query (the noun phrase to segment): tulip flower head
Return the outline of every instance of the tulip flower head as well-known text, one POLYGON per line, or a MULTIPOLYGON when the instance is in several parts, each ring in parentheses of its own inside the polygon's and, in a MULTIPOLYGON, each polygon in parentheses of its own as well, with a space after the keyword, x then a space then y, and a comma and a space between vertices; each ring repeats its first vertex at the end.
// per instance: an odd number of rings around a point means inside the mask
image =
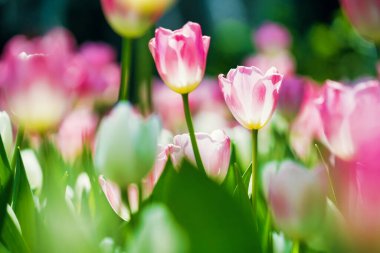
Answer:
POLYGON ((131 107, 128 103, 119 103, 106 118, 102 120, 96 137, 95 148, 95 165, 100 173, 116 183, 124 186, 131 183, 139 183, 153 168, 156 155, 158 138, 160 131, 160 124, 158 118, 153 116, 146 120, 143 120, 140 115, 133 111, 131 107))
POLYGON ((372 41, 379 43, 380 41, 380 28, 379 30, 380 22, 380 1, 376 0, 340 0, 342 8, 345 13, 352 24, 363 37, 372 41))
POLYGON ((336 155, 345 160, 351 160, 357 153, 365 148, 367 153, 371 151, 366 148, 361 145, 370 139, 377 131, 380 126, 380 122, 376 119, 379 115, 378 109, 380 104, 380 86, 378 81, 367 81, 358 84, 353 87, 345 86, 340 83, 331 81, 327 81, 323 89, 322 96, 317 102, 318 109, 322 120, 324 133, 331 151, 336 155))
POLYGON ((322 168, 310 171, 291 161, 286 161, 278 165, 274 163, 265 169, 263 173, 266 195, 268 199, 268 204, 271 209, 275 224, 288 236, 294 239, 304 239, 310 236, 317 231, 324 218, 326 207, 325 183, 322 168), (279 167, 277 171, 273 170, 272 166, 279 167))
POLYGON ((155 62, 159 75, 167 86, 174 91, 181 94, 185 94, 191 92, 199 85, 203 78, 206 65, 206 60, 210 41, 210 37, 206 36, 202 36, 201 28, 199 24, 191 22, 187 22, 181 29, 173 31, 167 29, 161 28, 156 29, 155 36, 149 43, 149 47, 155 62))
MULTIPOLYGON (((228 171, 231 151, 230 138, 221 130, 214 130, 211 134, 203 133, 197 133, 195 134, 197 142, 199 146, 200 153, 202 161, 204 165, 206 173, 212 178, 219 182, 223 182, 226 176, 228 171)), ((174 164, 179 163, 182 158, 185 157, 195 164, 195 159, 193 150, 190 139, 189 134, 182 134, 174 137, 173 142, 175 147, 180 147, 180 151, 175 152, 175 149, 173 149, 172 156, 174 164)))
POLYGON ((239 66, 235 69, 231 69, 225 78, 221 73, 219 76, 219 84, 221 88, 227 105, 234 117, 241 125, 250 130, 262 128, 270 119, 276 107, 280 88, 282 80, 282 75, 279 74, 275 68, 270 68, 265 74, 259 69, 255 67, 247 67, 239 66))
POLYGON ((136 38, 141 36, 148 30, 150 26, 160 18, 162 14, 174 1, 172 0, 101 0, 102 7, 107 20, 114 31, 124 37, 136 38))

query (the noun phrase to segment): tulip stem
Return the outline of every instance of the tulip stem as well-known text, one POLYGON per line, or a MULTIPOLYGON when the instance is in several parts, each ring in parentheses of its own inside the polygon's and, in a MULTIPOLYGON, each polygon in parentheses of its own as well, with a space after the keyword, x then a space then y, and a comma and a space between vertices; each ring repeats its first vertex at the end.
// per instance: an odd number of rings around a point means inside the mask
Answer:
POLYGON ((256 216, 256 205, 257 187, 258 161, 257 157, 258 147, 258 131, 257 129, 253 129, 252 132, 252 170, 251 179, 252 183, 251 186, 252 194, 251 199, 254 213, 256 216))
POLYGON ((191 117, 190 108, 189 106, 188 93, 186 94, 182 94, 185 115, 186 121, 188 128, 190 138, 193 149, 194 155, 198 169, 199 169, 203 172, 205 172, 205 171, 201 158, 197 143, 196 141, 194 129, 191 117))
POLYGON ((300 244, 298 240, 294 240, 296 241, 293 241, 293 244, 291 253, 299 253, 300 248, 300 244))
POLYGON ((121 75, 119 92, 119 96, 118 101, 123 101, 127 100, 128 96, 128 85, 130 77, 131 58, 132 56, 132 40, 128 38, 124 37, 122 39, 121 60, 121 75))

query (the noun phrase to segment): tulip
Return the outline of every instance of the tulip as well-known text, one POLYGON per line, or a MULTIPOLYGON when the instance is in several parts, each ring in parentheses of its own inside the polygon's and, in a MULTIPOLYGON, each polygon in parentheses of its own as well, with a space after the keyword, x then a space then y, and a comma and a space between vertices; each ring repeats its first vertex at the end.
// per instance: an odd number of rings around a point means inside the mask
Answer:
POLYGON ((206 60, 210 41, 210 37, 206 36, 202 36, 201 28, 199 24, 191 22, 187 22, 181 29, 173 31, 167 29, 161 28, 156 29, 155 36, 149 43, 149 47, 155 62, 159 75, 167 86, 174 91, 181 94, 186 94, 191 92, 199 85, 203 78, 206 65, 206 60))
POLYGON ((293 239, 298 240, 306 239, 313 235, 319 228, 322 221, 323 221, 326 208, 326 198, 324 177, 322 176, 323 168, 310 171, 291 161, 287 161, 278 165, 274 163, 272 166, 279 167, 276 173, 270 167, 263 171, 263 175, 268 183, 265 190, 269 207, 273 216, 274 222, 285 234, 293 239), (264 175, 269 172, 269 176, 264 175))
POLYGON ((158 118, 153 116, 144 121, 141 116, 134 112, 130 105, 126 102, 119 102, 108 116, 102 120, 96 137, 94 162, 98 171, 109 179, 123 186, 133 183, 139 183, 148 173, 153 167, 156 155, 157 143, 160 132, 160 124, 158 118))
POLYGON ((258 54, 251 56, 250 56, 246 59, 245 59, 243 64, 246 66, 255 66, 260 69, 268 69, 273 66, 274 67, 281 73, 287 76, 291 76, 294 75, 296 66, 293 56, 288 52, 286 51, 278 51, 280 52, 270 53, 263 53, 259 52, 258 54))
POLYGON ((4 48, 2 65, 0 73, 0 86, 5 98, 5 105, 8 111, 12 112, 12 116, 18 124, 22 126, 27 130, 34 132, 45 132, 54 128, 57 126, 70 106, 72 88, 79 80, 80 71, 72 67, 71 62, 74 44, 71 36, 65 30, 57 29, 49 33, 43 37, 39 37, 29 40, 21 36, 17 36, 10 40, 4 48))
POLYGON ((352 160, 359 152, 366 150, 369 156, 370 152, 367 147, 363 147, 363 141, 370 140, 373 135, 377 133, 377 129, 380 127, 380 123, 376 120, 379 115, 378 106, 380 106, 380 86, 378 81, 368 81, 360 83, 353 87, 348 87, 336 82, 328 81, 323 88, 322 96, 318 102, 318 108, 322 121, 324 133, 326 137, 328 145, 332 153, 345 160, 352 160))
POLYGON ((123 37, 136 38, 141 36, 148 30, 150 26, 158 20, 164 12, 173 2, 173 0, 101 0, 102 7, 107 20, 114 31, 123 37))
POLYGON ((221 88, 227 105, 234 117, 241 125, 250 130, 262 128, 270 119, 276 107, 280 88, 282 80, 282 75, 279 74, 275 68, 270 68, 264 75, 260 70, 255 67, 247 67, 239 66, 235 69, 231 69, 228 73, 226 77, 219 75, 219 84, 221 88))
POLYGON ((57 141, 58 147, 64 157, 68 160, 73 160, 80 154, 82 150, 84 145, 86 144, 90 147, 92 147, 93 141, 95 134, 98 119, 96 115, 87 108, 81 108, 83 109, 78 109, 70 113, 63 121, 59 129, 57 137, 57 141))
POLYGON ((300 110, 303 102, 304 94, 307 85, 307 81, 302 78, 296 77, 285 77, 282 83, 281 90, 281 94, 279 98, 278 105, 279 110, 289 121, 295 118, 300 110))
MULTIPOLYGON (((201 158, 204 164, 205 170, 208 176, 220 183, 224 180, 228 172, 231 150, 230 140, 228 136, 221 130, 214 130, 211 134, 201 133, 196 133, 196 139, 199 146, 201 158)), ((190 140, 189 134, 181 134, 183 135, 178 135, 173 138, 174 145, 180 147, 180 151, 172 154, 174 161, 180 161, 182 157, 186 158, 190 161, 195 164, 195 159, 194 154, 190 140)))
POLYGON ((321 118, 315 101, 320 97, 320 87, 310 82, 308 82, 305 87, 302 105, 300 111, 297 116, 294 120, 291 126, 290 133, 290 144, 295 153, 304 161, 308 161, 312 152, 312 145, 315 140, 325 143, 325 140, 323 134, 323 127, 321 118))
POLYGON ((258 30, 254 33, 254 41, 257 48, 262 52, 269 52, 269 53, 277 51, 286 50, 290 47, 291 41, 291 37, 287 29, 281 25, 275 23, 269 22, 260 26, 258 30))
POLYGON ((380 41, 380 28, 379 30, 380 22, 380 2, 377 0, 341 0, 341 5, 343 10, 352 24, 363 37, 374 42, 379 43, 380 41))
POLYGON ((129 214, 127 209, 123 204, 121 197, 121 195, 120 188, 114 183, 105 179, 102 175, 99 178, 99 183, 101 187, 103 192, 114 212, 118 214, 121 218, 125 220, 129 220, 130 218, 130 214, 129 214))
POLYGON ((0 114, 0 132, 2 140, 6 153, 9 159, 12 155, 13 141, 13 136, 12 127, 10 119, 8 115, 5 111, 1 111, 0 114))

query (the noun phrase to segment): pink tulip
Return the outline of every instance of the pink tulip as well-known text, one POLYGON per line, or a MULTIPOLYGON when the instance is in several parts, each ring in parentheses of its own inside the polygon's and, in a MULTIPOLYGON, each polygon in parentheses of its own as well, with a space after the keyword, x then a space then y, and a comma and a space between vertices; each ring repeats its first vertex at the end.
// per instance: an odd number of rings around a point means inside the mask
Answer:
POLYGON ((264 74, 257 67, 245 67, 239 66, 235 69, 231 69, 228 73, 226 77, 219 75, 219 84, 221 88, 227 105, 236 120, 247 129, 260 129, 269 121, 276 107, 280 88, 282 80, 282 75, 279 74, 275 68, 271 68, 264 74))
POLYGON ((323 127, 321 118, 315 101, 320 97, 320 88, 315 84, 310 81, 306 84, 301 109, 299 113, 292 123, 290 131, 290 143, 292 147, 295 152, 301 159, 305 161, 309 160, 311 153, 312 149, 315 149, 312 145, 314 141, 325 142, 323 134, 323 127))
POLYGON ((210 37, 206 36, 202 36, 201 28, 199 24, 191 22, 187 22, 181 29, 173 31, 167 29, 161 28, 156 29, 155 36, 149 43, 149 47, 155 62, 159 74, 167 86, 177 93, 184 94, 191 92, 199 85, 203 78, 206 65, 206 60, 210 41, 210 37))
MULTIPOLYGON (((195 133, 200 152, 201 158, 205 168, 207 174, 212 178, 221 183, 225 178, 228 171, 231 151, 230 138, 221 130, 214 130, 211 134, 201 133, 195 133)), ((174 152, 172 154, 174 164, 178 164, 180 160, 184 157, 190 161, 195 164, 195 160, 190 138, 188 134, 182 134, 174 137, 173 141, 175 146, 180 147, 180 151, 174 152)))
POLYGON ((306 239, 316 233, 324 219, 326 203, 326 195, 325 188, 327 185, 325 181, 324 170, 320 168, 310 171, 291 161, 286 161, 280 164, 273 163, 266 167, 263 173, 266 195, 268 199, 268 203, 272 213, 274 221, 278 228, 284 232, 285 234, 293 239, 306 239))
POLYGON ((362 36, 377 43, 380 42, 380 1, 376 0, 340 0, 343 10, 348 17, 352 24, 362 36))
POLYGON ((95 134, 98 120, 96 115, 87 108, 81 108, 83 109, 78 109, 70 113, 63 121, 59 129, 57 137, 57 141, 58 147, 63 155, 66 159, 71 160, 75 159, 80 153, 83 147, 87 144, 91 148, 93 144, 95 134))
POLYGON ((290 47, 291 41, 291 37, 287 29, 281 25, 276 23, 268 22, 259 27, 259 29, 255 32, 254 37, 255 44, 258 49, 262 52, 272 52, 277 51, 286 50, 290 47))
POLYGON ((101 0, 102 7, 107 20, 115 32, 124 37, 139 37, 143 35, 149 28, 152 24, 158 20, 166 9, 173 3, 173 0, 126 0, 122 1, 118 0, 101 0))
POLYGON ((368 81, 360 83, 353 87, 345 86, 336 82, 329 81, 324 85, 322 96, 319 102, 318 108, 321 116, 324 131, 330 150, 336 155, 343 159, 348 160, 353 159, 357 154, 365 149, 368 157, 372 152, 363 146, 367 141, 373 139, 373 136, 378 132, 377 130, 380 126, 380 122, 377 120, 379 115, 379 110, 377 109, 380 105, 380 87, 378 81, 368 81))
POLYGON ((281 89, 281 93, 279 97, 278 106, 279 111, 289 120, 291 120, 295 118, 300 110, 302 105, 305 91, 307 86, 307 82, 304 78, 293 76, 285 76, 282 83, 281 89))
POLYGON ((72 65, 81 70, 81 78, 79 83, 74 87, 76 95, 82 100, 99 101, 104 102, 113 103, 117 100, 120 76, 120 68, 116 61, 116 54, 113 48, 106 44, 102 43, 86 43, 81 46, 78 53, 76 53, 72 60, 72 65))
POLYGON ((244 61, 244 65, 247 66, 255 66, 260 69, 268 69, 273 66, 281 73, 285 75, 294 75, 295 71, 295 62, 292 56, 286 51, 278 51, 280 52, 270 53, 259 53, 255 55, 249 57, 244 61))

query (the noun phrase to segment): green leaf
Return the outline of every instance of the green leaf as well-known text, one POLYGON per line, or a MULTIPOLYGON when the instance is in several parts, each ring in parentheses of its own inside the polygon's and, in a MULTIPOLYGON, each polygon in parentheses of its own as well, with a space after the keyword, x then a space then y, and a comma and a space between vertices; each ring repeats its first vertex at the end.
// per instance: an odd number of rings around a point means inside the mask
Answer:
POLYGON ((10 252, 1 242, 0 245, 0 253, 10 253, 10 252))
POLYGON ((6 152, 4 146, 1 136, 0 134, 0 186, 4 187, 8 182, 8 180, 11 174, 12 174, 10 166, 6 152))
POLYGON ((240 206, 238 202, 221 186, 212 181, 195 168, 189 162, 185 162, 179 172, 175 171, 171 163, 166 167, 164 173, 161 177, 153 193, 152 200, 166 204, 176 219, 178 223, 188 234, 190 241, 190 246, 191 252, 252 252, 260 252, 259 239, 253 221, 252 216, 248 215, 240 206))
POLYGON ((6 215, 6 210, 8 202, 11 198, 12 186, 13 181, 11 175, 12 174, 9 163, 3 143, 2 139, 0 134, 0 231, 2 230, 6 215))
POLYGON ((31 252, 26 243, 19 230, 18 225, 16 225, 17 220, 14 219, 14 214, 12 209, 8 206, 7 210, 6 215, 4 218, 4 224, 1 233, 0 238, 1 236, 1 241, 7 249, 8 248, 10 252, 24 253, 29 253, 31 252))
POLYGON ((252 210, 253 212, 252 208, 248 195, 248 190, 245 184, 244 184, 242 176, 238 167, 236 163, 231 167, 233 167, 236 183, 236 188, 234 192, 234 196, 239 202, 244 210, 248 212, 248 215, 253 215, 252 210))
POLYGON ((36 211, 32 193, 26 174, 25 169, 21 157, 20 150, 18 149, 15 155, 16 162, 14 182, 13 186, 12 201, 12 207, 16 215, 21 227, 22 234, 30 248, 33 250, 35 248, 36 238, 36 211))

